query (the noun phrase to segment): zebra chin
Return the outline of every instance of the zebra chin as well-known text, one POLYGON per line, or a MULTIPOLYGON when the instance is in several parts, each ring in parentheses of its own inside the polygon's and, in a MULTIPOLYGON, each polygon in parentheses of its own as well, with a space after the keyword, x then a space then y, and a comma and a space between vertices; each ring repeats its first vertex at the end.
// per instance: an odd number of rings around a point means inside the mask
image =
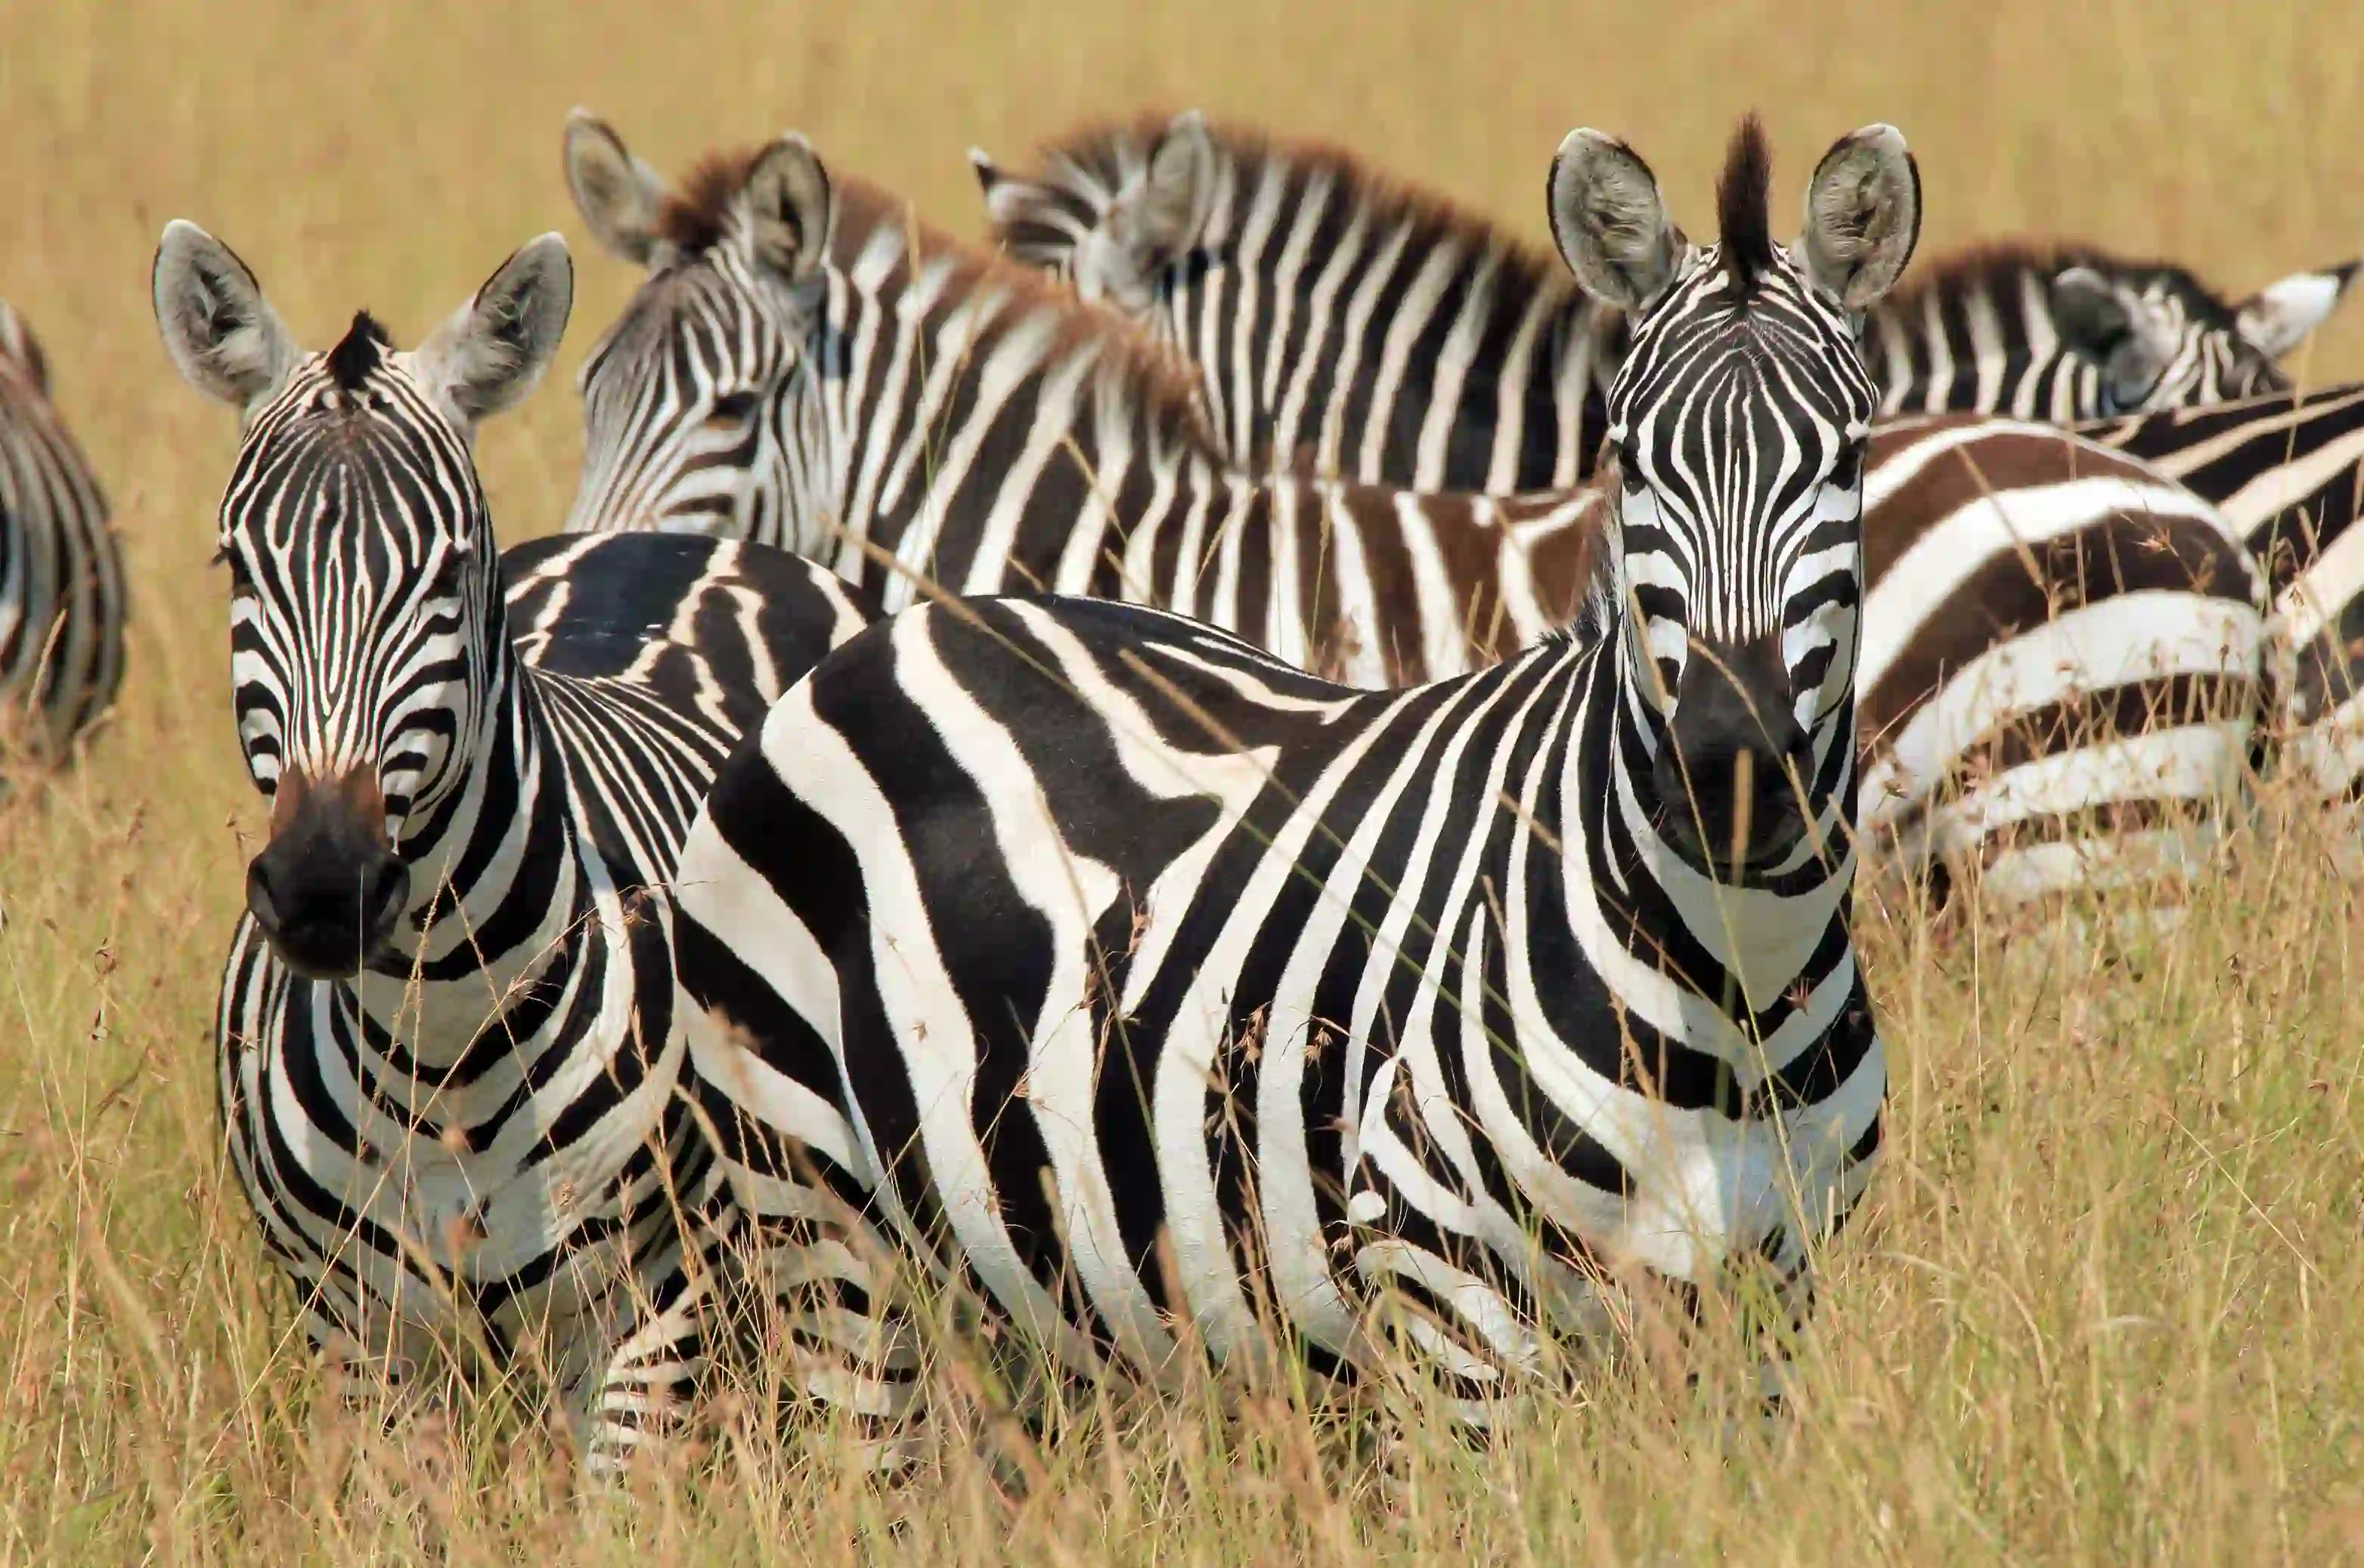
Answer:
POLYGON ((369 769, 357 770, 325 784, 314 784, 299 770, 290 769, 281 776, 274 789, 272 839, 248 867, 247 907, 281 961, 297 974, 312 980, 349 980, 390 940, 409 896, 409 871, 391 851, 385 825, 385 801, 369 769))

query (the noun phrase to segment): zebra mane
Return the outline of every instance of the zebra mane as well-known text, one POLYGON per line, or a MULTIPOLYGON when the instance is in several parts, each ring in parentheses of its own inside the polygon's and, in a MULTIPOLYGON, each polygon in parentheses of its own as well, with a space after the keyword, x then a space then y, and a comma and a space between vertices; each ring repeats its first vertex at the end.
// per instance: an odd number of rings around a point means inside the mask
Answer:
POLYGON ((733 203, 742 191, 763 149, 758 145, 714 150, 699 159, 678 183, 668 188, 653 226, 658 236, 686 255, 697 255, 712 248, 728 233, 733 203))
POLYGON ((1770 153, 1760 118, 1752 110, 1734 131, 1717 185, 1717 201, 1720 255, 1738 298, 1745 300, 1753 294, 1757 277, 1776 264, 1769 215, 1770 153))
POLYGON ((381 363, 384 350, 391 344, 390 337, 385 328, 365 310, 357 311, 346 334, 327 355, 327 366, 337 388, 347 393, 359 391, 381 363))
MULTIPOLYGON (((1406 253, 1421 254, 1447 239, 1475 249, 1493 248, 1502 256, 1503 288, 1520 295, 1572 289, 1568 273, 1556 256, 1450 199, 1379 170, 1354 152, 1316 138, 1287 138, 1233 123, 1209 119, 1206 131, 1215 152, 1243 187, 1276 168, 1293 185, 1323 176, 1341 196, 1369 212, 1383 226, 1400 221, 1410 225, 1406 253)), ((1140 171, 1173 119, 1166 112, 1146 111, 1131 118, 1093 123, 1036 148, 1035 172, 1013 175, 1083 193, 1084 179, 1098 183, 1104 195, 1120 187, 1127 175, 1140 171)))
POLYGON ((1086 347, 1096 351, 1095 379, 1121 386, 1149 413, 1154 428, 1194 443, 1227 467, 1221 441, 1208 421, 1195 369, 1176 350, 1127 328, 1103 309, 1082 301, 1062 282, 1039 269, 961 241, 919 219, 910 203, 872 183, 831 170, 831 184, 838 203, 831 252, 839 265, 858 253, 867 236, 886 228, 907 237, 915 253, 914 274, 922 260, 948 267, 941 297, 958 297, 987 289, 1011 297, 1014 306, 986 328, 974 352, 982 360, 984 346, 1019 320, 1053 322, 1050 360, 1086 347))
POLYGON ((2158 283, 2179 300, 2190 319, 2223 329, 2233 327, 2236 306, 2183 266, 2162 261, 2126 258, 2075 241, 2029 238, 2007 239, 1970 246, 1913 267, 1911 274, 1883 303, 1882 311, 1913 310, 1933 295, 1938 298, 1979 288, 1992 290, 2014 285, 2022 277, 2032 277, 2046 288, 2058 272, 2072 267, 2086 267, 2114 282, 2140 290, 2158 283))

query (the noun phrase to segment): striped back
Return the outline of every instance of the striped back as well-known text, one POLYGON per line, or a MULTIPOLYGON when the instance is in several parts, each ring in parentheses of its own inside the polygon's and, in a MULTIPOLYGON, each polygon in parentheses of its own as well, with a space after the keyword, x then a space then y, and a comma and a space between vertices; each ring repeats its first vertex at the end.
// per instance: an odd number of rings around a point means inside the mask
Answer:
POLYGON ((647 281, 584 366, 586 465, 570 530, 663 529, 757 539, 815 557, 899 608, 935 586, 963 594, 1043 589, 1151 603, 1211 620, 1296 662, 1369 684, 1432 678, 1466 668, 1473 648, 1501 651, 1506 628, 1555 624, 1566 605, 1533 606, 1535 581, 1578 581, 1586 540, 1565 526, 1580 498, 1556 492, 1503 501, 1238 473, 1208 428, 1187 373, 1031 271, 957 246, 915 224, 899 202, 827 172, 800 138, 707 161, 675 192, 647 175, 606 127, 584 117, 569 127, 570 165, 586 218, 610 249, 648 267, 647 281))
POLYGON ((1569 485, 1590 473, 1606 423, 1600 391, 1623 346, 1622 320, 1586 296, 1547 254, 1430 194, 1385 179, 1347 153, 1321 144, 1277 141, 1235 127, 1210 128, 1196 112, 1087 130, 1044 150, 1040 175, 1015 176, 973 150, 993 234, 1012 260, 1052 273, 1182 353, 1198 370, 1215 428, 1231 452, 1254 468, 1303 464, 1317 473, 1432 491, 1516 492, 1569 485))
MULTIPOLYGON (((1208 125, 1195 113, 1083 131, 1043 150, 1040 173, 1015 176, 974 152, 992 230, 1014 259, 1053 272, 1189 355, 1230 449, 1254 465, 1309 460, 1318 471, 1366 481, 1501 494, 1567 483, 1589 472, 1598 451, 1598 386, 1622 347, 1618 324, 1535 267, 1533 256, 1482 221, 1388 180, 1336 150, 1208 125)), ((1927 267, 1874 311, 1865 357, 1882 391, 1882 411, 1978 411, 2062 421, 2201 404, 2286 384, 2275 366, 2343 297, 2357 263, 2297 273, 2237 304, 2225 302, 2175 267, 2125 261, 2086 249, 2016 247, 1977 251, 1927 267)))
POLYGON ((75 737, 107 710, 121 683, 127 605, 123 567, 106 498, 87 462, 50 400, 47 360, 27 323, 6 301, 0 301, 0 751, 17 745, 36 759, 60 759, 75 737))

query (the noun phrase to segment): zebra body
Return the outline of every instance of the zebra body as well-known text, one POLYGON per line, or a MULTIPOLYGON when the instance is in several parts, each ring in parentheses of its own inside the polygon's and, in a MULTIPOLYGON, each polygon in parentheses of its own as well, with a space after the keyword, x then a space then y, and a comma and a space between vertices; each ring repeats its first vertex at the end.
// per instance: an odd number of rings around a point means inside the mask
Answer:
POLYGON ((113 704, 122 675, 127 599, 122 562, 105 496, 84 456, 50 401, 47 361, 28 326, 6 302, 0 300, 0 747, 19 746, 34 759, 62 759, 72 743, 113 704))
POLYGON ((2364 530, 2354 526, 2364 502, 2364 385, 2312 394, 2277 393, 2228 405, 2123 420, 2086 430, 2096 442, 2137 458, 2219 506, 2263 569, 2271 595, 2268 639, 2279 772, 2301 780, 2310 794, 2353 812, 2364 798, 2364 530))
MULTIPOLYGON (((1725 174, 1723 245, 1702 253, 1673 232, 1641 161, 1596 132, 1571 135, 1554 171, 1554 215, 1578 275, 1636 312, 1636 348, 1608 395, 1626 476, 1578 628, 1488 670, 1403 693, 1365 694, 1320 682, 1205 626, 1143 608, 1066 600, 921 606, 864 633, 794 689, 719 778, 683 856, 679 959, 694 1056, 738 1102, 742 1179, 784 1214, 816 1211, 800 1173, 983 1295, 1065 1367, 1162 1369, 1186 1332, 1226 1362, 1253 1358, 1266 1306, 1324 1373, 1352 1375, 1390 1323, 1480 1415, 1511 1373, 1539 1362, 1541 1327, 1602 1329, 1622 1269, 1698 1287, 1759 1256, 1801 1307, 1808 1247, 1855 1203, 1878 1148, 1885 1061, 1849 939, 1861 446, 1876 402, 1846 315, 1892 282, 1917 228, 1917 181, 1896 132, 1875 127, 1839 142, 1817 170, 1809 214, 1845 207, 1855 221, 1776 252, 1765 234, 1763 147, 1749 125, 1725 174)), ((834 1310, 874 1308, 858 1284, 834 1310)))
MULTIPOLYGON (((817 195, 830 185, 792 139, 751 159, 714 160, 678 194, 668 191, 599 122, 579 114, 569 127, 569 169, 585 217, 613 250, 652 269, 640 298, 585 366, 588 466, 574 527, 642 521, 736 531, 800 523, 791 542, 875 579, 862 551, 820 531, 833 518, 963 594, 1053 588, 1148 602, 1223 626, 1298 665, 1370 687, 1441 678, 1481 668, 1569 623, 1592 579, 1608 498, 1593 489, 1491 500, 1302 480, 1239 478, 1160 366, 1070 299, 924 235, 913 263, 909 223, 859 189, 832 220, 817 195), (828 262, 804 272, 761 239, 773 228, 830 236, 828 262), (750 168, 776 161, 817 208, 789 224, 750 168), (915 406, 876 393, 858 409, 843 389, 926 385, 915 406)), ((2068 436, 1998 422, 1950 429, 1941 445, 1875 432, 1867 461, 1868 645, 1886 651, 1867 692, 1867 738, 1895 755, 1868 773, 1864 818, 1910 853, 1991 859, 2002 829, 2031 841, 2045 872, 2000 874, 1993 884, 2048 890, 2113 847, 2094 818, 2058 798, 2073 783, 2092 805, 2231 799, 2240 790, 2254 722, 2258 587, 2222 521, 2137 464, 2068 436), (1997 754, 1990 731, 2017 715, 2060 717, 2057 668, 2067 659, 2124 704, 2067 763, 1997 754), (2011 571, 2013 516, 2041 512, 2041 531, 2080 566, 2069 595, 2126 602, 2083 617, 2113 639, 2083 656, 2075 628, 2042 627, 2049 586, 2011 571), (2191 709, 2179 684, 2245 688, 2248 708, 2191 709), (1994 616, 1964 612, 1954 590, 1977 580, 2001 595, 1994 616), (2146 748, 2177 752, 2171 774, 2143 773, 2146 748), (2182 584, 2161 580, 2158 566, 2179 561, 2206 574, 2182 584), (1917 562, 1920 590, 1888 574, 1917 562), (2126 720, 2148 733, 2112 751, 2126 720), (2180 541, 2169 557, 2155 549, 2162 528, 2180 541), (1947 550, 1908 551, 1922 538, 1947 540, 1947 550), (1931 706, 1952 675, 1978 675, 1931 706), (2173 696, 2171 712, 2133 699, 2173 696)), ((890 601, 912 597, 909 582, 888 580, 890 601)))
POLYGON ((168 345, 194 384, 245 409, 245 440, 222 505, 223 555, 233 570, 232 663, 245 759, 273 810, 224 975, 216 1034, 228 1147, 268 1249, 295 1283, 307 1331, 335 1359, 400 1385, 437 1352, 468 1341, 553 1375, 599 1473, 620 1463, 651 1422, 687 1394, 703 1358, 702 1315, 730 1207, 680 1082, 665 883, 711 776, 773 698, 869 615, 833 575, 758 546, 644 536, 541 541, 498 556, 469 449, 474 423, 528 393, 554 352, 571 299, 571 267, 555 235, 522 250, 421 350, 398 354, 366 316, 325 356, 297 351, 238 258, 194 226, 173 224, 160 248, 154 287, 168 345))
MULTIPOLYGON (((1567 484, 1590 473, 1600 445, 1600 387, 1622 351, 1622 328, 1530 249, 1451 205, 1383 178, 1341 151, 1210 126, 1194 112, 1077 134, 1044 150, 1039 175, 1011 175, 973 151, 993 232, 1014 259, 1058 274, 1181 351, 1195 365, 1219 434, 1251 468, 1306 462, 1318 473, 1420 489, 1511 493, 1567 484)), ((2273 365, 2332 310, 2356 274, 2357 262, 2295 274, 2237 304, 2224 302, 2180 268, 2120 260, 2091 250, 2018 247, 1968 253, 1929 267, 1871 313, 1866 350, 1887 412, 1978 411, 2061 422, 2212 401, 2288 385, 2273 365)))

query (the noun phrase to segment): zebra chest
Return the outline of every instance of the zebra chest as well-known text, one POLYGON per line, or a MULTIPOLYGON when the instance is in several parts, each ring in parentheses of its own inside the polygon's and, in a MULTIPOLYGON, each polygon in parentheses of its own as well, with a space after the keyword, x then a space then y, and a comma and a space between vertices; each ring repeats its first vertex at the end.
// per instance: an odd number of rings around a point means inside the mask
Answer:
POLYGON ((612 965, 597 995, 550 1010, 541 1032, 503 1042, 507 1049, 428 1064, 378 1030, 363 1027, 360 1011, 330 986, 292 983, 240 1068, 244 1112, 230 1129, 251 1193, 289 1251, 351 1263, 358 1295, 393 1304, 404 1318, 432 1321, 447 1317, 455 1295, 484 1294, 563 1318, 614 1292, 635 1244, 623 1218, 660 1179, 653 1160, 639 1158, 669 1095, 670 1077, 626 1056, 635 1049, 630 965, 612 965))

